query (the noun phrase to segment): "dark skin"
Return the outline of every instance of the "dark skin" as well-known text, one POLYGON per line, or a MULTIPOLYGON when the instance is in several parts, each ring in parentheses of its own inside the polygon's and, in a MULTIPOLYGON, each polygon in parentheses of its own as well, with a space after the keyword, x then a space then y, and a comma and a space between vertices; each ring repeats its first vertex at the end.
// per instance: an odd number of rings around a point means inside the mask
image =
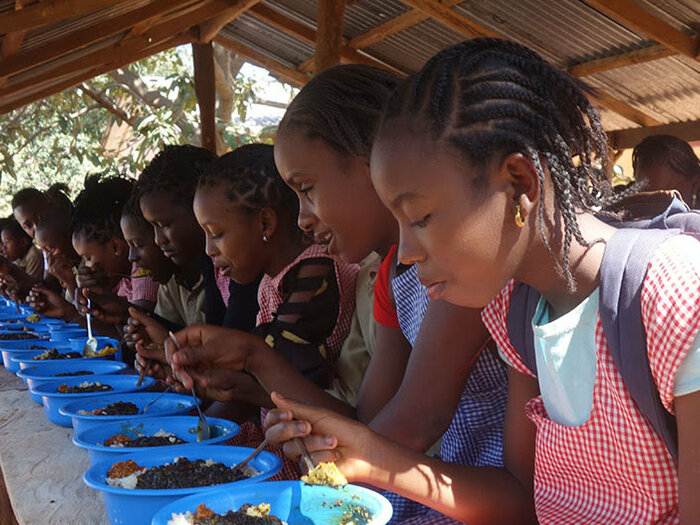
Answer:
POLYGON ((31 247, 31 239, 25 236, 19 237, 13 234, 7 227, 0 232, 0 237, 2 241, 4 256, 8 259, 13 261, 21 258, 25 256, 31 247))
POLYGON ((692 207, 697 208, 698 204, 697 199, 697 195, 700 190, 700 178, 690 178, 678 172, 666 164, 649 165, 643 169, 635 171, 635 179, 643 184, 644 191, 676 190, 680 193, 685 203, 692 207))
POLYGON ((35 228, 40 218, 45 214, 49 207, 48 202, 43 199, 35 199, 13 209, 14 217, 28 235, 33 239, 35 236, 35 228))
POLYGON ((72 244, 72 239, 70 233, 65 231, 60 231, 52 225, 48 225, 40 224, 35 231, 35 240, 37 244, 46 256, 49 268, 48 272, 58 279, 63 289, 67 289, 72 295, 75 295, 76 284, 74 270, 80 263, 80 257, 75 251, 72 244))
MULTIPOLYGON (((377 346, 360 393, 361 402, 358 411, 309 382, 273 350, 241 343, 234 348, 219 340, 203 341, 200 347, 178 351, 166 342, 172 353, 168 360, 176 367, 195 366, 202 361, 216 371, 220 386, 226 385, 225 371, 248 370, 267 391, 277 390, 313 405, 323 406, 339 413, 371 421, 375 431, 417 450, 424 451, 448 428, 470 370, 464 363, 470 363, 487 337, 477 311, 469 311, 441 302, 433 302, 428 308, 426 327, 433 326, 437 343, 446 350, 437 358, 431 350, 434 340, 421 336, 413 351, 397 328, 377 327, 377 346), (432 414, 430 418, 415 418, 415 407, 427 407, 424 412, 432 414), (465 341, 465 345, 453 345, 454 340, 465 341), (430 363, 421 373, 420 366, 430 363), (401 384, 401 396, 396 394, 401 384)), ((359 262, 373 251, 385 255, 398 239, 397 223, 379 199, 371 182, 367 158, 343 157, 321 140, 303 140, 300 133, 281 133, 275 145, 275 159, 284 181, 298 194, 300 202, 299 225, 319 241, 329 241, 329 248, 346 262, 359 262)), ((268 435, 272 442, 281 444, 302 434, 283 411, 277 420, 278 412, 272 411, 265 422, 270 428, 268 435)), ((298 457, 298 448, 288 447, 290 457, 298 457)), ((183 383, 189 387, 190 378, 183 376, 183 383)), ((193 335, 194 343, 201 342, 193 335)))
POLYGON ((153 227, 140 221, 133 217, 127 215, 123 215, 120 223, 124 239, 128 246, 129 261, 136 264, 140 268, 146 269, 151 271, 151 278, 155 281, 161 284, 166 284, 174 272, 176 268, 175 264, 168 258, 163 253, 159 246, 155 243, 153 227))

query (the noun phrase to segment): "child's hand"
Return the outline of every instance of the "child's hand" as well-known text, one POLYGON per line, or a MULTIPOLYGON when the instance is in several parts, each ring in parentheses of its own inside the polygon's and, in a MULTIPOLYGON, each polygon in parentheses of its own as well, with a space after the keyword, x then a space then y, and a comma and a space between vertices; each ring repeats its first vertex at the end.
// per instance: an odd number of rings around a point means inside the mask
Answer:
POLYGON ((28 296, 30 304, 34 310, 43 315, 48 317, 65 319, 71 321, 77 320, 80 316, 71 303, 67 301, 56 292, 47 288, 37 286, 33 287, 28 296))
POLYGON ((154 319, 134 308, 129 308, 128 312, 130 316, 124 330, 127 340, 130 344, 141 343, 145 345, 153 343, 162 346, 168 337, 168 330, 154 319))
POLYGON ((101 267, 100 265, 96 265, 88 267, 81 263, 77 271, 76 278, 76 283, 78 287, 83 288, 104 287, 108 286, 109 279, 105 271, 101 267))
POLYGON ((166 358, 177 378, 187 388, 191 388, 195 383, 188 370, 201 370, 240 371, 246 368, 246 363, 251 345, 262 341, 258 337, 241 331, 203 324, 196 324, 188 327, 175 334, 180 349, 169 339, 165 341, 166 358))
MULTIPOLYGON (((286 424, 283 429, 274 424, 268 428, 265 436, 277 442, 286 438, 302 437, 315 462, 326 461, 334 461, 348 480, 372 482, 373 465, 381 464, 382 445, 386 440, 373 432, 366 426, 356 421, 344 417, 332 411, 313 407, 287 399, 275 392, 271 398, 280 410, 270 418, 268 422, 295 422, 296 430, 290 428, 286 424)), ((284 454, 290 457, 298 457, 297 446, 293 441, 286 440, 283 445, 284 454)))
POLYGON ((168 382, 168 378, 171 377, 169 367, 164 366, 159 362, 154 360, 150 360, 137 353, 135 357, 134 367, 139 374, 146 370, 145 375, 168 382))
POLYGON ((99 288, 93 288, 89 289, 83 288, 77 298, 78 307, 81 314, 87 314, 87 298, 89 297, 91 301, 91 308, 90 313, 95 317, 110 324, 121 324, 127 321, 129 317, 129 309, 130 303, 124 298, 118 296, 110 291, 99 288))
POLYGON ((192 381, 199 396, 210 400, 223 402, 244 401, 251 404, 268 408, 274 407, 268 394, 253 376, 241 371, 230 371, 212 367, 204 369, 192 369, 173 371, 173 378, 181 384, 183 377, 188 378, 192 381))

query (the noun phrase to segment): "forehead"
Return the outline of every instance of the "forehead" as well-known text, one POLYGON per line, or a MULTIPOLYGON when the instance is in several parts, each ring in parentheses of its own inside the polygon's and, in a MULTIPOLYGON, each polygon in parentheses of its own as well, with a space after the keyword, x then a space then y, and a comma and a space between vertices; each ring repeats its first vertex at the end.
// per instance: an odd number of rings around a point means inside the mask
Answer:
POLYGON ((171 218, 190 211, 188 207, 183 203, 178 201, 162 192, 153 192, 141 197, 139 202, 143 215, 148 219, 160 218, 167 217, 171 218))
POLYGON ((277 138, 274 148, 274 156, 277 167, 284 180, 289 183, 296 177, 309 175, 329 177, 333 175, 337 175, 344 172, 344 166, 345 156, 331 147, 328 143, 319 138, 310 138, 300 131, 296 131, 295 128, 284 129, 277 138))

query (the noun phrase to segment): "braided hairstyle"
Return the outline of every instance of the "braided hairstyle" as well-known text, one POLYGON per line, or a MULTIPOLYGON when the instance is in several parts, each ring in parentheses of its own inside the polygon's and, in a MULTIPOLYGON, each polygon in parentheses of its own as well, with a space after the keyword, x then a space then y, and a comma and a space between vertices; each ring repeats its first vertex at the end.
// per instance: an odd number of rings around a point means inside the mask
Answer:
POLYGON ((32 238, 28 235, 17 221, 13 218, 9 218, 0 220, 1 221, 7 221, 5 222, 0 222, 0 232, 5 231, 7 232, 7 235, 27 245, 32 244, 32 238))
POLYGON ((151 226, 145 218, 141 210, 139 202, 139 197, 136 193, 136 191, 133 191, 132 194, 126 202, 122 210, 122 216, 126 216, 131 218, 135 220, 140 226, 151 228, 151 226))
POLYGON ((349 156, 369 156, 372 144, 384 107, 401 78, 384 70, 364 65, 340 65, 328 69, 311 79, 298 94, 289 105, 278 127, 278 134, 291 128, 300 130, 312 139, 321 138, 339 153, 349 156))
POLYGON ((685 141, 674 136, 666 135, 652 135, 642 140, 633 150, 633 168, 636 175, 641 171, 654 166, 665 165, 690 180, 700 179, 700 160, 695 154, 691 146, 685 141))
POLYGON ((55 183, 45 190, 42 191, 32 187, 23 188, 13 195, 11 206, 13 210, 18 207, 23 206, 31 202, 38 201, 50 208, 57 206, 68 210, 72 205, 69 197, 70 191, 67 185, 62 183, 55 183))
POLYGON ((105 243, 113 238, 123 239, 120 223, 123 206, 130 196, 133 188, 133 180, 114 176, 106 177, 98 174, 86 177, 84 189, 76 197, 71 218, 71 230, 74 235, 84 235, 88 240, 100 243, 105 243))
POLYGON ((538 173, 541 194, 538 205, 538 226, 543 242, 557 269, 566 279, 568 288, 572 291, 577 287, 569 263, 572 238, 585 247, 593 244, 582 237, 575 212, 582 210, 603 210, 617 198, 605 174, 608 158, 607 140, 598 113, 586 96, 591 89, 567 73, 556 69, 530 49, 514 42, 492 38, 477 38, 447 48, 431 58, 420 71, 406 80, 391 99, 379 133, 387 132, 401 118, 410 118, 412 127, 436 143, 442 143, 460 153, 464 159, 476 168, 476 185, 485 185, 487 166, 517 152, 527 155, 532 161, 538 173), (556 204, 564 220, 564 253, 561 261, 555 256, 544 230, 545 173, 543 163, 548 167, 553 184, 556 204))
POLYGON ((163 192, 173 199, 175 203, 191 209, 199 177, 203 170, 217 158, 216 154, 203 148, 190 145, 172 145, 166 147, 158 153, 146 168, 142 171, 135 188, 135 197, 137 201, 144 195, 163 192))
POLYGON ((247 213, 254 214, 267 207, 272 208, 280 218, 280 224, 301 238, 303 231, 297 227, 297 218, 299 210, 299 202, 294 191, 287 186, 276 168, 272 146, 265 144, 248 144, 224 155, 210 165, 202 175, 199 181, 199 187, 209 187, 222 185, 226 198, 247 213))

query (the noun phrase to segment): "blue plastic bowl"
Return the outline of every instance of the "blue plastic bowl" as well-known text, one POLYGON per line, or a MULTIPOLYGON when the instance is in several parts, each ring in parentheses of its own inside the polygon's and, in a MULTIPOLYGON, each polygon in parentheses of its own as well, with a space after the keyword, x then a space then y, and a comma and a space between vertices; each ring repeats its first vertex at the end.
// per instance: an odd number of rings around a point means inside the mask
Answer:
POLYGON ((87 338, 87 331, 82 328, 62 328, 62 329, 50 331, 51 336, 51 340, 57 342, 63 342, 70 345, 70 338, 76 338, 83 337, 87 338))
MULTIPOLYGON (((119 341, 112 338, 100 336, 95 336, 97 343, 97 349, 98 351, 107 346, 118 347, 119 341)), ((75 351, 82 352, 83 349, 88 339, 87 337, 80 337, 76 338, 72 337, 69 340, 72 350, 75 351)), ((122 356, 122 352, 121 348, 118 348, 117 352, 108 357, 121 361, 122 356)))
POLYGON ((158 392, 143 392, 139 393, 119 394, 108 395, 68 403, 59 410, 60 414, 71 418, 75 434, 79 434, 88 429, 117 422, 135 424, 141 420, 161 416, 184 415, 195 409, 195 402, 193 396, 170 393, 162 394, 158 392), (78 414, 78 411, 83 410, 90 412, 97 408, 103 408, 110 404, 118 401, 131 402, 139 408, 139 413, 151 401, 157 398, 159 399, 147 408, 147 414, 104 416, 78 414))
POLYGON ((220 515, 230 510, 237 510, 246 503, 257 505, 261 503, 270 503, 270 513, 292 525, 324 525, 341 523, 343 515, 352 508, 359 506, 365 507, 372 515, 367 525, 384 525, 391 519, 393 512, 391 504, 385 497, 371 490, 353 485, 340 488, 307 485, 299 481, 278 481, 257 483, 232 490, 217 490, 185 497, 162 508, 156 513, 151 523, 153 525, 166 525, 174 513, 196 512, 196 506, 202 503, 220 515))
POLYGON ((66 427, 71 427, 71 418, 58 412, 60 407, 77 400, 85 400, 110 394, 137 391, 148 387, 156 381, 147 376, 140 387, 135 386, 139 376, 135 375, 93 375, 88 378, 84 376, 70 377, 63 378, 42 384, 29 392, 42 396, 43 404, 48 419, 55 424, 66 427), (106 392, 72 393, 58 393, 57 388, 62 384, 75 386, 85 381, 98 382, 112 386, 113 390, 106 392))
POLYGON ((88 450, 91 465, 104 461, 119 461, 123 455, 147 450, 158 452, 175 445, 156 447, 110 447, 103 444, 105 440, 116 434, 122 434, 134 439, 140 435, 150 436, 161 430, 171 433, 193 445, 209 445, 220 444, 238 434, 240 427, 234 422, 218 418, 207 418, 212 430, 214 437, 197 443, 196 431, 199 420, 198 416, 165 416, 161 417, 153 417, 127 422, 108 423, 74 434, 73 443, 78 446, 88 450))
POLYGON ((67 360, 54 360, 49 364, 30 366, 17 372, 18 377, 22 378, 25 382, 30 390, 30 397, 37 403, 41 405, 44 403, 40 395, 31 393, 31 390, 47 382, 58 380, 57 374, 75 372, 81 370, 89 371, 94 374, 74 377, 83 377, 87 380, 94 375, 111 375, 119 373, 123 371, 127 368, 127 364, 111 361, 97 360, 69 359, 67 360))
POLYGON ((0 328, 3 332, 7 331, 12 332, 19 332, 23 330, 19 330, 26 328, 30 331, 39 334, 44 335, 48 335, 50 331, 50 325, 42 322, 32 323, 23 320, 19 320, 19 322, 13 323, 0 323, 0 328))
MULTIPOLYGON (((40 350, 34 350, 32 354, 28 352, 21 355, 11 356, 10 358, 10 362, 19 365, 19 370, 22 370, 31 366, 41 366, 66 362, 66 359, 42 360, 34 360, 33 357, 44 352, 40 350)), ((109 355, 105 357, 81 358, 70 358, 71 361, 78 362, 90 362, 98 360, 100 361, 109 359, 109 355)), ((73 352, 70 348, 63 346, 50 346, 50 348, 56 348, 61 353, 73 352)))
POLYGON ((0 345, 2 356, 3 364, 8 371, 15 373, 19 371, 20 367, 18 362, 13 360, 13 358, 32 357, 44 351, 45 350, 29 349, 24 348, 27 346, 40 346, 44 349, 57 348, 55 349, 68 351, 70 347, 56 345, 46 341, 43 341, 35 343, 26 343, 16 348, 5 348, 0 345))
MULTIPOLYGON (((109 469, 116 461, 111 460, 94 464, 83 476, 85 483, 90 487, 101 491, 110 525, 149 525, 155 513, 161 508, 185 496, 205 493, 212 490, 211 486, 180 489, 126 489, 108 486, 106 482, 106 476, 109 469)), ((200 459, 209 459, 229 465, 233 465, 243 460, 253 451, 249 448, 226 446, 212 446, 185 445, 169 447, 160 452, 144 451, 118 458, 122 461, 132 459, 138 464, 145 467, 159 466, 173 461, 177 457, 185 457, 191 460, 200 459)), ((221 489, 236 492, 246 486, 268 478, 278 472, 282 466, 282 460, 273 454, 263 451, 251 461, 248 465, 262 473, 254 477, 235 482, 214 486, 221 489)))

